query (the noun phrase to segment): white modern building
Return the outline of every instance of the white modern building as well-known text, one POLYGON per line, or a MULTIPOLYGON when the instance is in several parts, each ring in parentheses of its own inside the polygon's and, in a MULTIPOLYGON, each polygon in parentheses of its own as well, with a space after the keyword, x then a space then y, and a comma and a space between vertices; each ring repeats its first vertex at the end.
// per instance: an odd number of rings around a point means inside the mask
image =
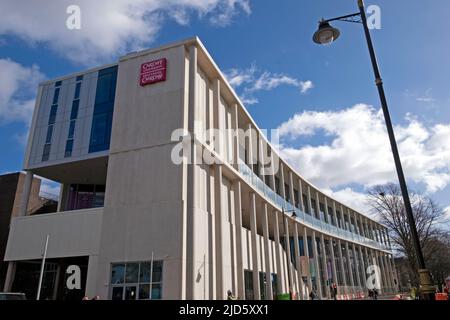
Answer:
POLYGON ((384 226, 324 194, 301 176, 274 151, 197 37, 162 47, 128 54, 115 63, 40 84, 23 168, 27 173, 21 205, 21 215, 12 220, 5 258, 9 263, 5 291, 24 291, 33 298, 37 291, 40 266, 47 237, 46 263, 41 299, 67 299, 98 295, 104 299, 225 299, 228 289, 241 299, 273 299, 290 292, 295 299, 305 299, 313 288, 321 298, 332 298, 331 284, 336 283, 339 297, 366 294, 366 269, 377 268, 382 292, 395 292, 396 274, 388 235, 384 226), (33 174, 61 183, 60 201, 56 213, 28 216, 26 210, 33 174), (181 146, 174 131, 184 129, 185 152, 181 162, 173 161, 181 146), (186 151, 208 161, 191 163, 186 151), (212 131, 203 131, 214 128, 223 133, 217 138, 212 131), (81 275, 79 285, 72 275, 81 275))

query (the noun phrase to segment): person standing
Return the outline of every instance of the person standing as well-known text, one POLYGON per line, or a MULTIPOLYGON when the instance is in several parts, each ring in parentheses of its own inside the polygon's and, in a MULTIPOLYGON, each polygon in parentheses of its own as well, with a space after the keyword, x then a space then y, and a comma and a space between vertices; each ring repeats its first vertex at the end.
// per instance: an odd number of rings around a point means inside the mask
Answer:
POLYGON ((227 300, 237 300, 235 296, 233 295, 231 290, 228 290, 227 293, 227 300))
POLYGON ((332 291, 333 293, 334 300, 337 300, 337 284, 335 283, 333 283, 332 291))

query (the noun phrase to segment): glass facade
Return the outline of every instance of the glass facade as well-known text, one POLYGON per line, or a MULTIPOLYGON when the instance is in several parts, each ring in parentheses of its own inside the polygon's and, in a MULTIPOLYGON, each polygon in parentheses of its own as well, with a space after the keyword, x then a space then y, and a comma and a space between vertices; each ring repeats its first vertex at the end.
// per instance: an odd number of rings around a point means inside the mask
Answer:
POLYGON ((76 184, 72 184, 69 188, 68 198, 66 208, 67 211, 73 210, 77 210, 93 208, 102 207, 104 206, 105 185, 92 185, 76 184))
POLYGON ((109 149, 111 135, 113 112, 117 78, 117 66, 107 68, 99 71, 94 109, 89 148, 89 153, 103 151, 109 149))
POLYGON ((162 283, 163 261, 151 261, 149 262, 143 262, 123 263, 113 264, 111 274, 111 284, 112 288, 111 292, 112 300, 158 300, 162 298, 162 283))
POLYGON ((45 143, 42 156, 42 161, 48 161, 50 156, 52 136, 53 134, 53 125, 55 124, 58 107, 58 104, 60 93, 62 81, 59 81, 55 83, 55 89, 53 94, 52 105, 51 104, 48 122, 48 126, 45 143))

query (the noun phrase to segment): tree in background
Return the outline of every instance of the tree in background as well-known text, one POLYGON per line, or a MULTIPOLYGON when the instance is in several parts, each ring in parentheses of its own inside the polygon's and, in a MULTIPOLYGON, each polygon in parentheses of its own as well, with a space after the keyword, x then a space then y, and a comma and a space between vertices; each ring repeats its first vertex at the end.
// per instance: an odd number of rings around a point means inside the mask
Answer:
MULTIPOLYGON (((442 227, 449 222, 445 220, 445 212, 439 205, 430 198, 413 192, 410 195, 412 208, 420 243, 427 266, 434 278, 435 284, 442 284, 442 280, 450 273, 450 240, 449 230, 442 227)), ((417 286, 419 282, 417 270, 418 270, 416 254, 413 243, 400 189, 398 185, 390 183, 385 185, 376 186, 369 190, 368 195, 368 205, 376 215, 381 223, 385 225, 388 229, 394 250, 406 261, 406 268, 409 274, 409 279, 412 285, 417 286)))

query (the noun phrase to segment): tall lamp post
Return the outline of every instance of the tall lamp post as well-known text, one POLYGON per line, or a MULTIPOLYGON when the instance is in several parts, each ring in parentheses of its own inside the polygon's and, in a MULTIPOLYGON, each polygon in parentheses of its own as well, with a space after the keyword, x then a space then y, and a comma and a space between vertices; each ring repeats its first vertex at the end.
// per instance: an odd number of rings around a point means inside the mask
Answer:
POLYGON ((331 26, 329 22, 336 21, 341 21, 359 23, 363 25, 370 56, 382 107, 394 160, 403 198, 405 209, 416 254, 418 266, 419 279, 421 288, 421 292, 423 299, 429 300, 433 300, 435 290, 432 286, 431 275, 426 267, 420 244, 411 204, 405 178, 402 167, 395 136, 383 86, 383 82, 380 73, 369 29, 367 23, 367 19, 363 0, 358 0, 359 12, 352 14, 326 20, 322 19, 319 23, 319 27, 312 38, 315 43, 323 45, 330 44, 340 36, 339 30, 331 26))

